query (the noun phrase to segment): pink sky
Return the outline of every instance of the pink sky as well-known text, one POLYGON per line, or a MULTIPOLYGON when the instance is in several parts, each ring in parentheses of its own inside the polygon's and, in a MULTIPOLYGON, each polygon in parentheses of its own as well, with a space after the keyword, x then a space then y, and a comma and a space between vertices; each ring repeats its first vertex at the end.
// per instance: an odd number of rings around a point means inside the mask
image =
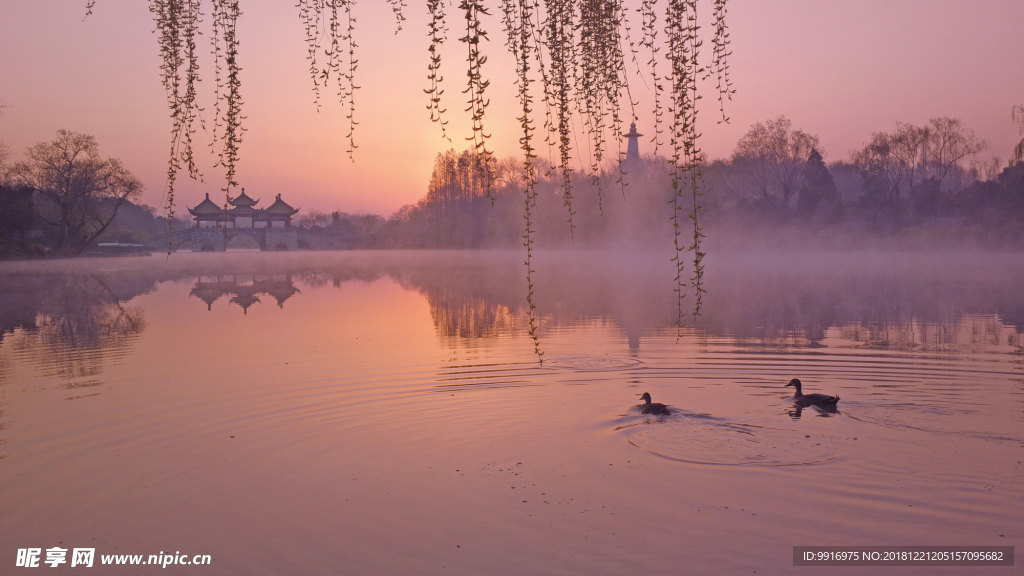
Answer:
MULTIPOLYGON (((800 129, 820 137, 827 161, 845 159, 875 132, 892 130, 897 122, 923 124, 935 116, 959 117, 991 146, 983 155, 1006 159, 1020 136, 1010 117, 1011 106, 1024 103, 1024 36, 1018 29, 1024 18, 1024 3, 1018 0, 825 2, 810 0, 772 1, 732 0, 729 5, 735 95, 727 110, 732 124, 718 125, 713 92, 706 92, 702 114, 703 148, 711 158, 727 156, 751 124, 784 114, 800 129)), ((463 110, 464 46, 456 41, 460 31, 452 28, 443 66, 451 143, 444 140, 426 112, 426 16, 422 1, 409 0, 404 30, 394 35, 394 18, 387 2, 367 1, 357 4, 359 57, 355 164, 348 160, 345 112, 327 91, 319 113, 313 103, 303 30, 293 2, 243 2, 239 29, 246 133, 237 178, 250 195, 267 203, 279 192, 295 207, 388 214, 423 197, 435 155, 451 146, 463 150, 470 129, 463 110)), ((98 0, 93 15, 83 22, 85 0, 35 0, 0 3, 0 99, 10 105, 0 119, 0 137, 19 160, 25 147, 50 138, 61 128, 97 135, 103 154, 119 158, 145 183, 144 203, 163 205, 169 121, 159 74, 159 56, 147 3, 137 0, 98 0)), ((485 72, 492 81, 487 122, 499 157, 518 153, 512 63, 506 53, 496 4, 485 24, 491 35, 485 72)), ((200 132, 198 146, 205 183, 179 180, 178 206, 197 204, 206 192, 217 198, 223 177, 200 132)), ((640 132, 651 134, 650 93, 639 78, 630 76, 640 132)), ((461 24, 456 4, 448 9, 450 26, 461 24)), ((210 115, 211 81, 200 86, 210 115)), ((649 151, 652 144, 641 142, 641 152, 649 151)))

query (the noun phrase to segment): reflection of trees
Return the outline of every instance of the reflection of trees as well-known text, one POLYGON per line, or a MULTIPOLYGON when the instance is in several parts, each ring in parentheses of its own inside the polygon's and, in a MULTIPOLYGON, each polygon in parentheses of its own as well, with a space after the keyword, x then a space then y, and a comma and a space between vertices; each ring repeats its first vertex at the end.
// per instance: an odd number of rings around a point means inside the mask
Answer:
POLYGON ((101 374, 105 360, 125 355, 130 345, 146 326, 142 308, 122 306, 123 297, 118 294, 120 286, 113 288, 97 275, 64 274, 47 277, 37 285, 42 291, 35 300, 26 303, 35 307, 33 322, 21 324, 22 331, 14 342, 15 349, 34 352, 43 369, 44 376, 57 376, 67 381, 101 374))
POLYGON ((833 291, 819 282, 804 282, 803 278, 784 276, 773 277, 732 275, 715 283, 715 292, 709 291, 709 307, 700 320, 700 327, 712 336, 731 336, 743 345, 772 347, 811 346, 820 345, 830 327, 834 326, 842 309, 843 294, 839 291, 833 291))
POLYGON ((912 317, 903 318, 898 321, 863 324, 850 324, 842 327, 842 339, 860 343, 870 348, 904 350, 915 349, 938 351, 960 348, 982 348, 996 346, 1020 347, 1021 334, 997 315, 965 313, 954 321, 922 322, 912 317))
MULTIPOLYGON (((1020 345, 1021 335, 1012 311, 1021 309, 1023 298, 1010 274, 998 269, 968 274, 931 267, 890 269, 864 264, 851 269, 822 270, 815 266, 721 266, 710 279, 707 305, 695 325, 704 335, 728 338, 743 346, 815 347, 832 337, 871 348, 941 350, 960 347, 1020 345)), ((669 329, 675 324, 672 287, 660 279, 664 262, 656 260, 598 265, 575 256, 540 267, 538 285, 545 289, 538 306, 543 331, 600 320, 614 322, 634 349, 646 331, 669 329)), ((408 288, 419 290, 427 297, 438 333, 443 337, 488 338, 523 329, 524 304, 519 288, 523 281, 515 267, 479 264, 440 268, 426 266, 403 271, 399 281, 408 288)))
MULTIPOLYGON (((0 344, 6 343, 16 354, 37 365, 44 377, 56 377, 64 389, 88 388, 101 385, 100 377, 106 363, 128 355, 133 342, 146 327, 142 307, 126 307, 123 303, 152 289, 156 283, 152 276, 116 273, 109 275, 72 273, 54 274, 6 273, 0 276, 0 344)), ((0 353, 0 385, 10 382, 9 369, 4 363, 9 356, 0 353)), ((0 430, 7 425, 3 420, 4 405, 0 393, 0 430)))
POLYGON ((32 329, 36 328, 36 318, 45 287, 41 281, 41 277, 25 275, 3 274, 0 278, 0 343, 7 334, 19 328, 32 329))
MULTIPOLYGON (((692 324, 708 341, 725 340, 747 347, 815 347, 835 339, 872 349, 937 350, 976 346, 1020 346, 1024 327, 1024 299, 1019 290, 1023 274, 1015 260, 981 266, 942 267, 942 260, 924 258, 916 265, 893 264, 883 256, 849 258, 849 266, 824 259, 724 256, 708 273, 708 296, 702 314, 692 324)), ((425 295, 439 338, 468 341, 525 333, 525 277, 520 254, 509 252, 416 252, 350 252, 290 256, 286 259, 173 259, 128 273, 90 275, 0 276, 0 328, 42 334, 54 347, 127 346, 133 332, 141 329, 141 311, 124 309, 117 303, 150 290, 159 281, 183 280, 191 286, 191 294, 209 305, 223 297, 245 308, 269 296, 280 306, 303 288, 328 289, 353 281, 371 283, 388 276, 401 286, 425 295)), ((676 319, 671 267, 663 257, 634 254, 580 253, 541 254, 535 280, 542 335, 561 328, 601 324, 618 330, 631 348, 640 348, 644 335, 674 329, 676 319)))
POLYGON ((465 297, 450 293, 428 293, 426 293, 435 327, 440 337, 468 339, 489 338, 513 334, 526 318, 521 309, 517 315, 507 305, 490 303, 484 298, 473 296, 465 297))
POLYGON ((862 270, 842 274, 800 273, 743 276, 735 273, 713 285, 703 328, 714 334, 733 336, 745 344, 796 346, 818 344, 830 335, 871 348, 940 350, 966 346, 1010 345, 1019 338, 1020 327, 1014 329, 1011 318, 1003 318, 999 312, 1019 305, 1022 298, 1014 283, 997 272, 990 276, 972 276, 969 281, 957 273, 933 269, 897 273, 862 270))

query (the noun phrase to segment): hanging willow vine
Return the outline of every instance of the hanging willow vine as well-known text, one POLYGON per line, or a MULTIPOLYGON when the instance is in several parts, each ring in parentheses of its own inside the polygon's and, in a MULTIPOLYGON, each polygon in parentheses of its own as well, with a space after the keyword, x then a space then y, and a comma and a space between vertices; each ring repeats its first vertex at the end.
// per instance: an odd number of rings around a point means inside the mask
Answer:
POLYGON ((439 50, 447 39, 447 29, 445 23, 444 0, 426 0, 427 9, 431 19, 428 25, 429 29, 430 44, 429 49, 428 79, 431 86, 423 91, 428 95, 429 102, 427 106, 431 121, 439 124, 442 131, 442 137, 451 142, 446 131, 447 120, 443 120, 443 114, 447 111, 440 106, 443 90, 439 87, 444 77, 440 74, 441 62, 441 54, 439 50))
MULTIPOLYGON (((629 46, 632 63, 637 64, 636 49, 630 37, 625 0, 493 0, 500 3, 507 47, 515 58, 525 182, 525 246, 531 335, 537 345, 533 282, 533 248, 537 174, 532 82, 542 82, 546 141, 558 150, 557 171, 571 232, 574 228, 572 145, 573 118, 580 118, 588 139, 590 180, 600 187, 600 169, 609 153, 608 134, 615 134, 620 162, 623 157, 618 130, 623 124, 623 96, 635 121, 623 45, 629 46)), ((712 0, 712 60, 709 69, 699 65, 698 0, 665 0, 664 28, 659 30, 657 0, 640 0, 641 37, 638 45, 650 53, 648 64, 654 100, 653 143, 657 152, 666 122, 671 152, 668 162, 671 176, 678 318, 682 326, 684 296, 691 288, 695 294, 693 314, 699 314, 704 292, 703 231, 700 222, 703 176, 697 124, 698 80, 714 76, 722 122, 727 120, 725 102, 733 93, 728 66, 727 0, 712 0), (692 253, 692 276, 685 278, 685 253, 692 253), (668 121, 662 93, 668 91, 668 121), (658 76, 662 63, 669 69, 665 76, 658 76), (665 41, 658 42, 658 31, 664 31, 665 41)), ((196 41, 202 16, 203 0, 148 0, 155 22, 162 62, 161 73, 171 117, 171 144, 167 175, 167 208, 173 214, 175 180, 182 169, 199 179, 191 145, 197 124, 203 124, 196 96, 200 77, 196 41)), ((308 45, 307 55, 316 106, 320 106, 321 90, 334 82, 340 103, 347 108, 349 157, 354 159, 356 73, 355 0, 295 0, 308 45)), ((212 145, 226 174, 224 192, 231 199, 244 130, 236 28, 240 13, 239 0, 205 0, 210 9, 215 102, 212 145)), ((467 46, 466 110, 472 120, 471 140, 478 169, 486 173, 485 182, 493 182, 493 164, 485 124, 489 81, 484 74, 487 8, 484 0, 458 0, 466 31, 458 40, 467 46)), ((447 39, 447 10, 454 0, 423 0, 430 19, 426 93, 429 118, 440 125, 443 138, 448 138, 442 103, 441 48, 447 39)), ((403 28, 405 0, 387 0, 395 16, 396 33, 403 28)), ((96 0, 86 0, 87 17, 96 0)))
POLYGON ((523 152, 524 208, 525 227, 523 236, 526 255, 524 264, 526 268, 529 332, 535 347, 535 354, 541 359, 543 353, 540 349, 534 292, 533 276, 535 272, 533 268, 533 214, 536 206, 538 174, 534 161, 536 156, 532 141, 534 128, 531 116, 533 101, 529 88, 532 81, 530 74, 530 66, 534 51, 536 31, 533 22, 537 4, 532 0, 502 0, 503 19, 508 38, 507 45, 515 58, 516 64, 516 80, 519 102, 522 114, 518 118, 523 134, 519 139, 520 145, 523 152))
MULTIPOLYGON (((319 108, 320 102, 320 87, 329 85, 332 75, 337 86, 337 95, 341 104, 347 107, 348 132, 345 136, 348 140, 347 154, 354 162, 355 140, 355 91, 360 88, 355 83, 358 61, 355 56, 357 45, 354 38, 356 20, 351 10, 356 0, 298 0, 299 15, 305 26, 307 45, 307 58, 313 83, 314 101, 319 108), (318 58, 322 50, 324 59, 318 58)), ((400 30, 404 18, 401 11, 405 4, 399 0, 389 0, 396 15, 396 33, 400 30)), ((209 0, 216 5, 227 0, 209 0)))
POLYGON ((568 222, 571 233, 575 226, 573 219, 575 213, 572 206, 572 174, 574 170, 571 166, 571 125, 572 109, 570 95, 573 87, 575 56, 574 28, 573 23, 578 1, 558 0, 545 0, 547 15, 544 25, 543 46, 547 51, 550 61, 549 71, 545 74, 541 68, 544 87, 545 101, 549 109, 554 108, 554 121, 548 121, 548 139, 549 145, 556 134, 559 153, 559 171, 562 181, 563 202, 568 212, 568 222))
MULTIPOLYGON (((621 0, 584 0, 580 3, 579 46, 580 64, 576 72, 576 84, 579 88, 577 107, 580 111, 587 132, 590 139, 592 163, 590 180, 597 190, 599 209, 602 213, 600 169, 605 158, 607 145, 606 136, 610 130, 622 125, 618 104, 623 92, 628 95, 624 57, 618 32, 625 21, 621 0)), ((621 153, 620 138, 616 138, 617 146, 621 153)))
POLYGON ((467 138, 473 142, 474 159, 478 173, 485 175, 486 193, 493 206, 492 184, 494 177, 491 151, 487 147, 486 142, 491 136, 484 131, 485 112, 489 102, 484 93, 491 83, 483 77, 482 68, 488 59, 481 51, 481 42, 488 40, 487 33, 483 28, 480 15, 488 16, 489 12, 483 5, 483 0, 462 0, 459 7, 463 11, 466 22, 466 35, 459 40, 468 46, 467 68, 467 86, 462 92, 468 96, 468 106, 465 111, 471 113, 472 129, 472 136, 467 138))
POLYGON ((669 161, 671 174, 674 238, 678 308, 681 318, 685 265, 681 255, 687 250, 693 253, 693 275, 690 283, 696 293, 695 314, 699 312, 703 292, 703 254, 700 240, 704 235, 698 219, 701 208, 700 202, 702 179, 697 127, 697 102, 701 97, 697 90, 697 77, 705 71, 696 61, 701 43, 698 37, 696 0, 669 0, 666 16, 666 31, 668 39, 668 57, 670 69, 670 111, 672 120, 669 132, 672 151, 669 161), (684 197, 689 191, 691 203, 688 215, 692 223, 692 241, 684 251, 681 213, 684 209, 684 197))
POLYGON ((222 144, 218 152, 218 166, 225 167, 225 193, 230 198, 232 188, 239 187, 235 177, 242 136, 245 130, 241 123, 244 118, 241 114, 242 101, 240 93, 241 82, 239 76, 241 69, 237 60, 239 43, 236 33, 238 19, 241 14, 237 0, 214 2, 213 8, 211 44, 214 56, 215 76, 215 102, 213 140, 210 146, 215 146, 218 141, 222 144))
MULTIPOLYGON (((196 40, 201 15, 198 0, 177 3, 165 2, 151 2, 149 9, 154 15, 159 33, 158 41, 162 58, 161 79, 166 91, 172 121, 171 140, 166 183, 168 224, 174 220, 174 188, 177 175, 183 166, 187 168, 189 176, 195 179, 201 178, 195 163, 192 145, 197 120, 201 122, 196 96, 196 85, 199 80, 199 68, 197 59, 196 40)), ((86 10, 92 10, 91 1, 86 10)))

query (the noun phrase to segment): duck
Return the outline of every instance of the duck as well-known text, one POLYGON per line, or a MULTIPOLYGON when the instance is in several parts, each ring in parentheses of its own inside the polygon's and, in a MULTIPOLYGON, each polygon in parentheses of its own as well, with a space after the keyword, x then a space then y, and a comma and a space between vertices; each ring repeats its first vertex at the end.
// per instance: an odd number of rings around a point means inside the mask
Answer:
POLYGON ((828 408, 834 408, 840 399, 838 396, 831 396, 817 393, 807 394, 802 394, 802 385, 799 379, 794 378, 784 387, 793 386, 797 389, 793 397, 795 403, 799 406, 808 406, 813 405, 828 408))
POLYGON ((652 403, 652 399, 649 393, 645 392, 641 395, 641 399, 645 401, 645 404, 639 405, 639 409, 642 414, 665 415, 672 414, 667 405, 659 403, 652 403))

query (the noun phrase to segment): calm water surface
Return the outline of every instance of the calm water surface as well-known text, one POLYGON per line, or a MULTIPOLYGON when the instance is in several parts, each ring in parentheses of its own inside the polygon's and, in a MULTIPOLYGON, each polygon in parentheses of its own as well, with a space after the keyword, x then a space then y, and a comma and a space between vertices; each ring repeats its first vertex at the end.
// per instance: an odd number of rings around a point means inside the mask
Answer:
MULTIPOLYGON (((17 548, 95 547, 98 554, 211 553, 214 567, 169 566, 165 574, 679 574, 940 573, 934 568, 793 568, 793 545, 999 545, 1024 550, 1024 347, 1024 258, 1019 255, 713 255, 703 316, 677 329, 672 265, 663 257, 634 254, 540 254, 536 281, 542 366, 526 329, 522 256, 517 253, 351 253, 236 254, 0 264, 0 572, 13 571, 17 548), (784 384, 798 376, 808 391, 841 396, 838 413, 795 407, 784 384), (643 391, 677 409, 668 417, 643 416, 633 408, 643 391)), ((96 567, 95 574, 145 574, 157 567, 96 567)), ((986 575, 1021 573, 1007 567, 983 569, 986 575)), ((941 568, 943 574, 977 573, 977 569, 941 568)))

